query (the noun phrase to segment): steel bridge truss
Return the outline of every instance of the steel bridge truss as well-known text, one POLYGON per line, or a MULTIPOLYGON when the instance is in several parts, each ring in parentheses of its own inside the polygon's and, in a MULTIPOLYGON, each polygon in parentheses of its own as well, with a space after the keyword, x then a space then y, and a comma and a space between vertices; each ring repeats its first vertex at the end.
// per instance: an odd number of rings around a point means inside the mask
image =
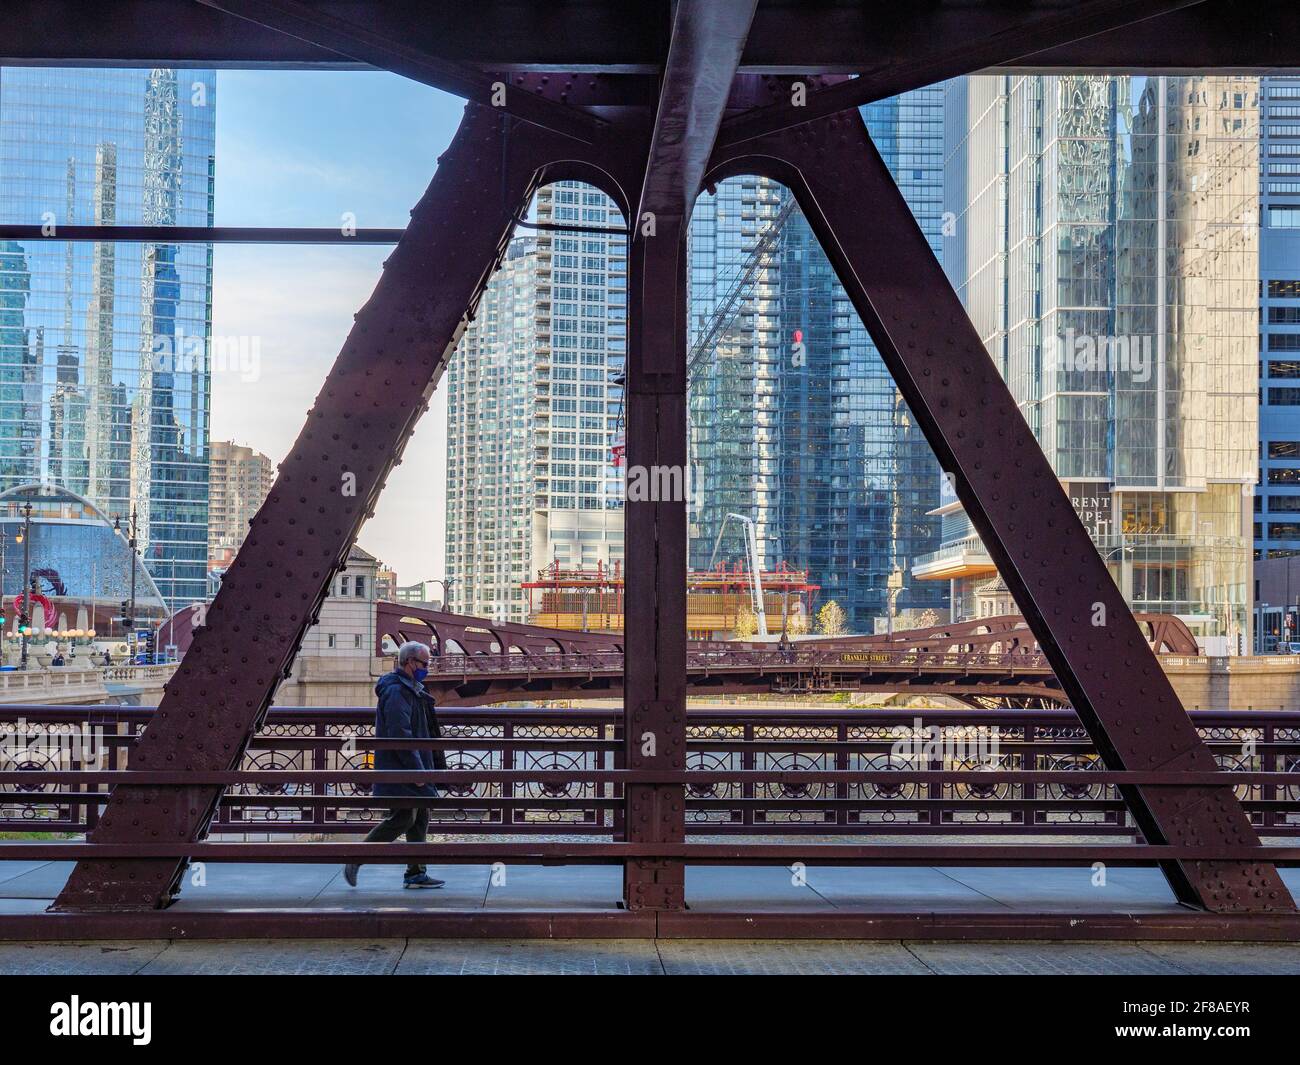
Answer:
MULTIPOLYGON (((1191 914, 1288 921, 1295 905, 1229 783, 1192 725, 895 185, 856 109, 865 102, 969 71, 1041 56, 1050 65, 1085 65, 1095 35, 1099 63, 1122 62, 1126 41, 1157 43, 1161 60, 1209 67, 1222 58, 1226 37, 1198 40, 1226 5, 1183 2, 1113 2, 909 6, 881 24, 892 61, 847 80, 827 61, 828 78, 760 72, 781 33, 805 48, 798 7, 751 0, 682 0, 662 7, 664 50, 650 66, 623 67, 628 80, 590 71, 541 73, 525 64, 492 78, 335 18, 323 6, 235 1, 205 5, 334 56, 392 69, 469 98, 461 125, 345 342, 185 659, 130 753, 130 767, 107 800, 55 911, 130 918, 170 905, 188 859, 213 849, 204 839, 224 797, 223 776, 239 767, 306 630, 413 431, 535 190, 555 180, 582 180, 609 194, 627 218, 629 237, 629 335, 626 395, 628 466, 686 467, 686 228, 699 190, 742 173, 770 178, 791 190, 969 515, 1127 807, 1148 851, 1191 914), (747 50, 751 23, 763 28, 747 50)), ((622 838, 584 853, 583 844, 561 845, 552 861, 621 861, 626 909, 672 914, 684 909, 684 870, 694 853, 685 833, 687 522, 685 500, 626 501, 626 630, 622 754, 610 778, 623 783, 622 838)), ((789 862, 783 848, 738 844, 727 851, 735 861, 789 862)), ((19 17, 13 49, 30 42, 19 17)), ((59 238, 113 239, 99 230, 59 238)), ((490 2, 483 17, 506 17, 490 2)))

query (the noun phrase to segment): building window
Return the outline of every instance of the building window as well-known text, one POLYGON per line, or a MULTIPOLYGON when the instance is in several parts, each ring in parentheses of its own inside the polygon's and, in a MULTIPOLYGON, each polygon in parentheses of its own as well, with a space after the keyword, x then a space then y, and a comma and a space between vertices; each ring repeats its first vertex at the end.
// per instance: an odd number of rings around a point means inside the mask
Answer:
POLYGON ((354 648, 360 649, 362 645, 362 636, 359 634, 354 634, 354 648))
POLYGON ((1292 387, 1285 387, 1268 389, 1268 403, 1273 406, 1290 405, 1300 406, 1300 388, 1292 387))
POLYGON ((345 575, 340 577, 340 589, 339 593, 341 596, 345 596, 349 594, 349 577, 345 575))
POLYGON ((336 647, 336 638, 335 634, 331 633, 327 635, 327 647, 332 649, 336 647))
POLYGON ((355 597, 361 598, 365 598, 365 576, 358 575, 355 579, 355 597))

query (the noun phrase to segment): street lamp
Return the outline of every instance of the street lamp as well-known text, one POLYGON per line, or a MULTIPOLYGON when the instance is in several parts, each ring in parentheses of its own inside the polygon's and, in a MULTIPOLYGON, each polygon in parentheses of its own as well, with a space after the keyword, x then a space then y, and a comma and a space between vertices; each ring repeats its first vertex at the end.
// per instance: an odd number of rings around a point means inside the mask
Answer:
POLYGON ((425 585, 432 584, 441 585, 443 590, 443 608, 447 609, 449 602, 450 587, 456 582, 457 578, 449 578, 447 579, 425 579, 422 583, 425 585))
POLYGON ((19 629, 21 637, 21 668, 25 670, 28 664, 29 649, 28 644, 28 636, 33 598, 33 591, 30 564, 30 537, 32 506, 29 499, 23 506, 24 524, 22 539, 24 550, 23 572, 24 580, 23 606, 19 618, 19 629))
MULTIPOLYGON (((136 604, 136 583, 137 541, 138 519, 136 508, 133 504, 130 519, 128 543, 130 551, 130 584, 129 607, 127 616, 123 618, 124 636, 128 634, 127 630, 133 629, 136 604)), ((122 533, 120 516, 115 518, 114 528, 118 535, 122 533)))
POLYGON ((1128 605, 1133 610, 1133 600, 1134 590, 1132 586, 1133 568, 1132 562, 1136 553, 1135 545, 1121 543, 1116 546, 1103 551, 1099 549, 1099 554, 1104 562, 1112 562, 1118 553, 1119 559, 1119 574, 1118 589, 1128 605), (1128 560, 1128 571, 1126 576, 1126 560, 1128 560))

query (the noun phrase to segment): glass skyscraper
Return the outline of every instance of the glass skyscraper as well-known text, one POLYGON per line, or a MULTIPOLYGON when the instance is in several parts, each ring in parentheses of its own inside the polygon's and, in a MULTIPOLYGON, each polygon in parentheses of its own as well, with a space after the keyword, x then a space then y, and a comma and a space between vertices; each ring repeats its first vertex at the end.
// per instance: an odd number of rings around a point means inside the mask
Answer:
MULTIPOLYGON (((912 578, 911 561, 937 546, 939 473, 934 457, 789 191, 764 178, 742 177, 726 180, 698 200, 689 233, 690 451, 698 488, 691 512, 691 565, 705 569, 714 557, 731 564, 747 559, 742 529, 733 522, 722 529, 728 513, 754 521, 761 569, 787 563, 821 587, 820 602, 834 600, 844 609, 851 630, 871 632, 892 608, 915 616, 943 608, 948 590, 912 578)), ((932 247, 938 250, 942 232, 942 88, 936 85, 864 108, 868 128, 932 247)))
POLYGON ((1269 77, 1261 79, 1260 271, 1260 474, 1255 501, 1255 549, 1257 559, 1300 553, 1300 77, 1269 77))
MULTIPOLYGON (((612 459, 622 419, 622 381, 627 343, 627 254, 624 236, 542 230, 514 237, 449 365, 446 551, 449 605, 453 610, 500 621, 528 621, 528 600, 521 585, 546 567, 590 571, 623 561, 622 486, 612 459)), ((625 223, 614 202, 594 188, 575 182, 559 182, 539 189, 534 207, 537 222, 617 228, 625 223)))
MULTIPOLYGON (((172 607, 206 598, 209 363, 212 274, 211 246, 190 244, 80 243, 47 240, 0 241, 0 492, 33 481, 64 486, 112 517, 138 512, 140 552, 159 589, 172 607)), ((43 225, 57 238, 58 225, 212 225, 215 138, 215 74, 207 70, 5 68, 0 69, 0 219, 7 223, 43 225)))
MULTIPOLYGON (((1068 77, 975 76, 951 83, 946 100, 945 200, 957 214, 942 260, 971 317, 1123 593, 1136 610, 1178 614, 1202 636, 1220 639, 1224 652, 1247 646, 1251 547, 1250 520, 1256 428, 1259 113, 1257 79, 1233 77, 1068 77)), ((915 567, 918 576, 951 582, 955 619, 1006 611, 1010 599, 961 510, 951 499, 943 506, 945 546, 915 567)))

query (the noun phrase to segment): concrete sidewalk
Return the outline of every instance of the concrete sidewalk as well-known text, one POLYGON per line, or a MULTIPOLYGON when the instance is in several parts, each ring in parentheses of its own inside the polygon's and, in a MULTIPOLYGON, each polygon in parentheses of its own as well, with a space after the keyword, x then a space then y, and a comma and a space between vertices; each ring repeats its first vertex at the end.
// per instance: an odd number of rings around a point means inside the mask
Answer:
POLYGON ((377 940, 257 940, 0 943, 0 975, 601 975, 1151 975, 1300 975, 1300 944, 1098 943, 968 943, 830 940, 616 940, 385 939, 377 940))
MULTIPOLYGON (((801 877, 780 866, 693 866, 687 868, 687 905, 695 912, 858 910, 893 912, 920 909, 937 912, 1179 912, 1161 873, 1155 868, 1113 868, 1106 871, 1104 884, 1096 884, 1092 868, 852 867, 806 867, 801 877)), ((446 887, 431 891, 403 891, 401 865, 363 866, 356 889, 346 885, 338 865, 241 863, 215 863, 186 872, 180 898, 169 912, 245 909, 312 908, 353 911, 383 908, 505 910, 615 910, 621 893, 621 870, 614 866, 504 866, 494 875, 491 866, 466 865, 431 866, 430 874, 446 881, 446 887)), ((56 897, 75 863, 0 861, 0 914, 40 912, 56 897)), ((1293 891, 1300 896, 1300 869, 1282 872, 1293 891)))

